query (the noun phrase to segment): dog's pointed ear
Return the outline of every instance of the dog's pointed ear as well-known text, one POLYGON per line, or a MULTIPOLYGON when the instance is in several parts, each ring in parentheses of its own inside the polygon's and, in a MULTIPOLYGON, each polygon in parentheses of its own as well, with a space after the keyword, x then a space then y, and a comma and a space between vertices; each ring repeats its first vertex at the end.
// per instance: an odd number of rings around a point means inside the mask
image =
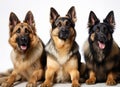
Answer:
POLYGON ((9 27, 11 30, 10 31, 12 32, 14 27, 19 23, 21 22, 19 20, 15 13, 11 12, 10 14, 9 21, 9 27))
POLYGON ((115 26, 115 22, 114 13, 113 11, 110 11, 104 20, 103 19, 104 22, 110 24, 113 28, 115 26))
POLYGON ((93 11, 91 11, 89 15, 88 22, 88 27, 90 27, 94 25, 95 24, 101 22, 99 20, 93 11))
POLYGON ((75 23, 77 20, 75 8, 73 5, 69 10, 66 16, 67 16, 72 19, 73 22, 75 23))
POLYGON ((52 7, 50 9, 50 23, 53 24, 51 23, 55 22, 56 19, 60 16, 56 10, 52 7))
POLYGON ((35 25, 34 17, 31 11, 28 11, 25 17, 24 22, 25 22, 32 26, 36 26, 35 25))

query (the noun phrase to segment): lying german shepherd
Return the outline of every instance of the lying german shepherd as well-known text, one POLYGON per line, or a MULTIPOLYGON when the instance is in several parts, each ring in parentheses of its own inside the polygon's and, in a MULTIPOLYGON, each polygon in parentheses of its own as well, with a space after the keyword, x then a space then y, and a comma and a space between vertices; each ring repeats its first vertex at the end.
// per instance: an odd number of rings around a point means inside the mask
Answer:
POLYGON ((44 75, 44 69, 46 65, 46 57, 44 47, 44 45, 40 38, 37 36, 36 32, 35 23, 33 15, 31 11, 29 11, 26 15, 24 22, 20 22, 17 16, 12 12, 11 12, 9 20, 10 35, 9 40, 10 45, 14 48, 13 49, 11 53, 11 57, 14 67, 14 68, 8 79, 4 82, 2 83, 2 87, 11 87, 14 83, 16 80, 17 76, 20 76, 21 79, 24 79, 28 81, 27 87, 36 87, 36 83, 37 81, 42 79, 44 75))
POLYGON ((76 14, 74 6, 73 8, 72 6, 65 17, 60 17, 60 16, 54 8, 51 8, 50 11, 50 20, 52 28, 51 31, 50 36, 51 34, 51 38, 46 46, 47 56, 47 68, 45 76, 45 80, 41 87, 50 87, 52 86, 54 82, 66 82, 71 80, 72 82, 72 87, 78 87, 80 86, 79 81, 80 76, 79 73, 81 63, 80 62, 81 59, 79 51, 79 47, 75 40, 76 36, 75 26, 76 18, 76 14))
POLYGON ((118 46, 114 40, 113 37, 114 28, 115 24, 114 15, 113 11, 110 12, 103 21, 102 24, 98 19, 93 11, 91 11, 89 17, 88 25, 89 29, 89 35, 88 39, 85 43, 84 48, 84 54, 86 63, 89 70, 89 77, 86 81, 87 84, 93 84, 97 82, 106 82, 107 85, 115 85, 117 81, 117 78, 120 66, 120 51, 118 46))

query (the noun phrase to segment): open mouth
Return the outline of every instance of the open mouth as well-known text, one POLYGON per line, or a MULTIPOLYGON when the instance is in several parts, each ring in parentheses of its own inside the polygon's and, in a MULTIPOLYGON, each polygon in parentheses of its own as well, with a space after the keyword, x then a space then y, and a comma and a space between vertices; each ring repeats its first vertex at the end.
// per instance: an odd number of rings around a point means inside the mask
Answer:
POLYGON ((21 50, 25 51, 26 49, 27 51, 27 46, 23 45, 20 46, 21 50))
POLYGON ((100 49, 104 49, 105 48, 105 44, 102 42, 98 41, 98 44, 100 49))

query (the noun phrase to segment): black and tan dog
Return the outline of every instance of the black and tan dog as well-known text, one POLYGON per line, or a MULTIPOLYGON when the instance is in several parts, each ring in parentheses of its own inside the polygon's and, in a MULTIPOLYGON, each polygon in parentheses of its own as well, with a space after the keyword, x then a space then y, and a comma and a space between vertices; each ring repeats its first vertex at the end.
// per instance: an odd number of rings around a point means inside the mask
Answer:
POLYGON ((97 82, 106 82, 107 85, 115 85, 117 81, 117 75, 119 70, 120 64, 120 51, 118 46, 114 40, 113 37, 114 28, 115 24, 114 14, 113 11, 110 12, 103 21, 102 24, 98 19, 93 11, 91 11, 89 17, 88 25, 89 29, 89 35, 88 39, 85 44, 84 47, 84 54, 86 63, 89 70, 89 77, 86 81, 87 84, 93 84, 97 82))
POLYGON ((10 35, 9 40, 10 45, 14 48, 13 49, 11 53, 11 57, 14 67, 12 74, 9 77, 6 82, 2 83, 2 87, 11 87, 15 81, 17 76, 20 76, 21 78, 29 81, 27 85, 27 87, 36 87, 36 82, 44 76, 44 70, 46 63, 46 57, 43 43, 37 35, 36 32, 35 24, 33 15, 31 11, 29 11, 26 15, 24 22, 20 22, 17 16, 12 12, 11 12, 9 20, 10 35))
POLYGON ((45 76, 45 80, 41 87, 50 87, 52 86, 54 82, 61 82, 72 81, 72 87, 78 87, 80 86, 79 81, 79 75, 80 61, 81 57, 80 56, 79 49, 78 45, 75 40, 76 34, 75 28, 76 16, 75 8, 73 7, 72 6, 65 17, 60 17, 60 16, 54 8, 51 8, 50 11, 50 20, 52 27, 50 35, 51 35, 51 38, 46 46, 47 56, 47 68, 45 76))

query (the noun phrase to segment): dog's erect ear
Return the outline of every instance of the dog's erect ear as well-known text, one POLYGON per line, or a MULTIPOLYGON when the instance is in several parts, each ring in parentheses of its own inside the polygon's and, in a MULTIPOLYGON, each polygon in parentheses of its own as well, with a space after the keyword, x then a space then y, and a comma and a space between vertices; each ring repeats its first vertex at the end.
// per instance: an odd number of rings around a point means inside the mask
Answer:
POLYGON ((69 10, 66 16, 67 16, 72 19, 73 22, 75 23, 77 20, 75 8, 73 5, 69 10))
POLYGON ((11 12, 10 14, 9 21, 9 27, 11 30, 10 31, 12 32, 14 27, 19 23, 21 22, 19 20, 15 13, 11 12))
POLYGON ((99 23, 100 21, 99 20, 93 11, 91 11, 89 15, 88 23, 88 27, 90 27, 94 25, 95 24, 99 23))
POLYGON ((25 17, 24 22, 25 22, 32 26, 36 26, 35 25, 34 17, 31 11, 28 11, 25 17))
POLYGON ((103 21, 105 21, 103 22, 110 24, 113 28, 115 25, 114 12, 112 11, 111 10, 103 21))
POLYGON ((54 21, 60 16, 56 10, 52 7, 50 9, 50 23, 56 22, 54 21))

